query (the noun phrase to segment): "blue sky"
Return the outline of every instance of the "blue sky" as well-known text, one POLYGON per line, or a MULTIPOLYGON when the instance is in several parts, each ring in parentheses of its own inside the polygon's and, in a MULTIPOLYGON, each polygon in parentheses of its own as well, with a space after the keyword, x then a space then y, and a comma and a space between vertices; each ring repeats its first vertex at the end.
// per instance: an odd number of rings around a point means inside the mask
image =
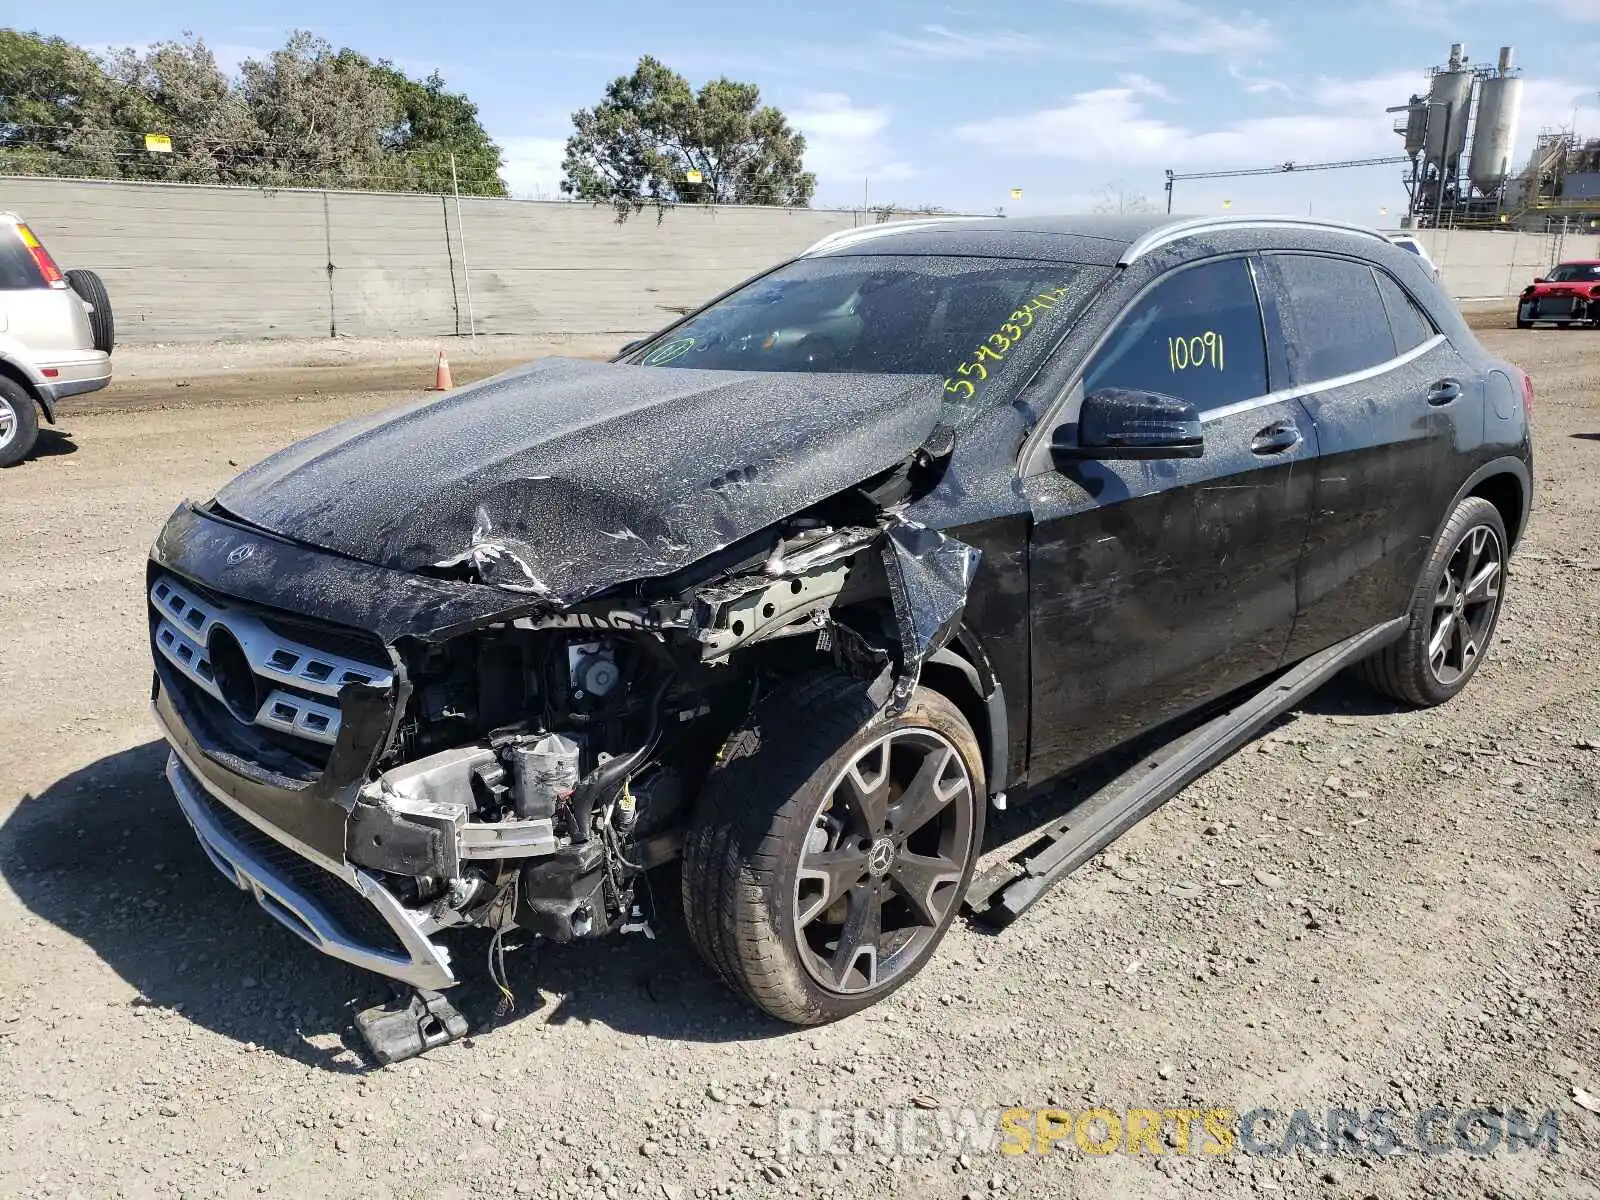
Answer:
MULTIPOLYGON (((1571 126, 1600 138, 1600 0, 1257 0, 1248 8, 1218 0, 852 0, 812 0, 804 4, 719 0, 546 2, 343 0, 338 6, 299 0, 147 0, 137 5, 79 0, 70 5, 28 11, 40 30, 94 46, 147 43, 192 31, 210 42, 225 67, 274 47, 296 26, 420 73, 436 68, 479 103, 485 125, 507 151, 506 177, 518 195, 554 195, 570 113, 597 100, 606 82, 650 52, 698 83, 721 74, 756 83, 807 134, 820 204, 934 204, 961 211, 1071 211, 1091 208, 1107 191, 1163 200, 1163 170, 1196 171, 1386 155, 1400 150, 1386 106, 1403 103, 1458 40, 1474 61, 1492 62, 1500 45, 1513 44, 1528 81, 1518 161, 1540 127, 1571 126)), ((1396 166, 1311 175, 1178 184, 1178 211, 1304 211, 1377 223, 1394 219, 1404 202, 1396 166)))

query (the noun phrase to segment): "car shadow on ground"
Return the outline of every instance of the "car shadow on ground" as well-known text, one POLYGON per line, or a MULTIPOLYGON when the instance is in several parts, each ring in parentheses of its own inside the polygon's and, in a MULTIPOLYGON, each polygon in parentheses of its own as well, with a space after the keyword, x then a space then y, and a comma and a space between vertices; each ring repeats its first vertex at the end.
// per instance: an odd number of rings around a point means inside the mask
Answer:
POLYGON ((30 453, 30 458, 42 458, 69 455, 77 452, 79 448, 69 432, 57 429, 45 428, 39 430, 36 442, 30 453))
MULTIPOLYGON (((991 814, 985 828, 984 853, 989 856, 1009 843, 1019 842, 1024 852, 1034 831, 1070 818, 1074 810, 1147 755, 1157 755, 1175 737, 1198 726, 1226 704, 1200 712, 1140 738, 1089 763, 1000 814, 991 814)), ((1341 674, 1261 730, 1241 752, 1266 736, 1290 726, 1302 715, 1360 718, 1381 718, 1410 710, 1407 705, 1380 694, 1350 676, 1341 674)), ((979 922, 974 928, 983 933, 1004 933, 979 922)), ((1000 861, 998 856, 984 858, 980 870, 1000 861)))
POLYGON ((1582 440, 1600 441, 1600 432, 1578 432, 1571 435, 1572 438, 1582 440))
MULTIPOLYGON (((241 1043, 252 1043, 332 1071, 363 1071, 366 1055, 352 1028, 355 1012, 395 995, 388 982, 313 951, 222 878, 206 858, 172 798, 162 774, 168 751, 154 741, 97 760, 22 801, 0 830, 0 875, 31 912, 84 943, 138 993, 132 1003, 180 1010, 187 1019, 241 1043)), ((766 1016, 725 990, 694 953, 681 920, 675 873, 670 869, 651 875, 640 899, 651 909, 653 938, 633 933, 564 946, 508 939, 507 972, 516 1003, 509 1015, 496 1015, 500 994, 488 981, 488 936, 475 932, 458 933, 449 944, 461 984, 449 994, 478 1037, 531 1016, 554 1025, 595 1022, 620 1032, 691 1042, 752 1041, 799 1032, 766 1016)), ((1155 744, 1142 741, 1077 773, 1034 801, 993 819, 984 842, 990 849, 1064 815, 1155 744)), ((1376 717, 1403 709, 1352 681, 1339 678, 1294 712, 1376 717)))
POLYGON ((41 428, 38 433, 36 442, 25 457, 13 466, 24 467, 33 460, 69 455, 77 452, 79 447, 70 434, 56 429, 41 428))
MULTIPOLYGON (((240 1043, 252 1043, 329 1070, 364 1071, 365 1055, 352 1027, 356 1011, 387 1000, 393 991, 383 979, 321 955, 276 922, 214 869, 190 831, 162 775, 167 755, 164 743, 150 742, 98 760, 22 801, 0 829, 0 875, 32 913, 82 942, 138 993, 132 1004, 180 1009, 186 1018, 240 1043)), ((514 946, 505 957, 517 1007, 503 1019, 493 1015, 499 995, 487 978, 488 937, 475 931, 456 935, 450 949, 462 984, 448 993, 478 1035, 533 1015, 556 1025, 595 1022, 622 1032, 693 1042, 752 1041, 796 1031, 737 1000, 700 963, 681 924, 675 887, 653 880, 661 916, 654 922, 654 940, 635 933, 569 946, 514 946)))

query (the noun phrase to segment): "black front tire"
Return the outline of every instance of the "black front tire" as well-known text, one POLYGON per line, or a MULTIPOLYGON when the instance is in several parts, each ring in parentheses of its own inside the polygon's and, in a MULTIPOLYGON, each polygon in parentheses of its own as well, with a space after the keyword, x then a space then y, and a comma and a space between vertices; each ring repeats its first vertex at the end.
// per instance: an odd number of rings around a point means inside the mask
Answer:
MULTIPOLYGON (((1461 501, 1442 530, 1413 594, 1406 631, 1400 639, 1357 665, 1354 672, 1372 687, 1392 697, 1420 707, 1436 706, 1450 700, 1466 686, 1489 651, 1503 602, 1510 542, 1499 510, 1485 498, 1473 496, 1461 501), (1499 563, 1493 598, 1483 602, 1486 607, 1479 620, 1467 623, 1464 605, 1454 605, 1455 619, 1462 621, 1461 630, 1471 630, 1472 654, 1463 653, 1455 664, 1435 662, 1434 643, 1447 596, 1455 598, 1447 577, 1480 530, 1488 530, 1483 544, 1495 546, 1499 563)), ((1468 575, 1481 575, 1485 567, 1479 566, 1465 570, 1468 575)))
POLYGON ((0 468, 11 466, 23 460, 33 449, 38 433, 38 411, 35 399, 23 386, 9 378, 0 376, 0 439, 0 468))
MULTIPOLYGON (((681 893, 686 925, 698 952, 726 983, 770 1015, 797 1025, 820 1025, 849 1016, 888 996, 920 971, 943 938, 960 907, 982 843, 986 791, 982 756, 970 725, 951 701, 927 688, 918 689, 907 711, 898 718, 882 717, 860 682, 832 672, 804 678, 767 698, 729 740, 702 793, 684 848, 681 893), (928 925, 888 977, 852 990, 825 986, 808 960, 800 898, 802 860, 814 851, 814 831, 831 805, 837 779, 865 748, 898 730, 910 737, 932 736, 955 750, 970 787, 970 807, 950 859, 960 864, 959 882, 941 884, 942 917, 928 925)), ((874 952, 871 975, 879 970, 874 952)))
POLYGON ((108 354, 112 352, 115 342, 115 329, 113 312, 108 294, 101 279, 95 272, 85 269, 74 269, 66 272, 65 277, 69 285, 91 308, 89 319, 94 341, 94 348, 108 354))

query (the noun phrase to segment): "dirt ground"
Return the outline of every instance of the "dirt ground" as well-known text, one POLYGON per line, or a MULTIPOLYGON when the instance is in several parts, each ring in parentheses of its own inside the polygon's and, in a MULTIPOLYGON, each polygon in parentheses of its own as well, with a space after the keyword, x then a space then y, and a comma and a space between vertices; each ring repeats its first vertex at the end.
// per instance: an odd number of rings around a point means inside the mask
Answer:
MULTIPOLYGON (((1537 380, 1538 500, 1490 661, 1462 698, 1435 712, 1406 712, 1340 681, 1169 805, 998 937, 959 923, 926 973, 883 1005, 839 1025, 802 1032, 763 1020, 719 989, 671 922, 653 940, 516 951, 510 960, 519 1013, 491 1030, 398 1067, 370 1070, 357 1052, 351 1014, 383 997, 375 980, 314 954, 222 881, 195 844, 159 776, 165 756, 149 723, 143 560, 150 540, 180 498, 206 495, 244 465, 339 418, 400 400, 430 380, 435 344, 118 351, 119 383, 70 406, 36 458, 0 477, 0 1195, 98 1197, 839 1196, 1127 1196, 1600 1197, 1600 1058, 1600 415, 1600 338, 1587 332, 1515 332, 1490 313, 1480 336, 1537 380), (778 1157, 780 1109, 977 1110, 1015 1107, 1277 1110, 1476 1108, 1558 1114, 1559 1153, 1328 1156, 1085 1152, 1069 1137, 1048 1156, 911 1144, 778 1157)), ((491 345, 474 354, 449 346, 458 382, 537 351, 604 353, 612 346, 491 345)), ((460 1002, 481 1017, 489 1002, 479 987, 460 1002)))

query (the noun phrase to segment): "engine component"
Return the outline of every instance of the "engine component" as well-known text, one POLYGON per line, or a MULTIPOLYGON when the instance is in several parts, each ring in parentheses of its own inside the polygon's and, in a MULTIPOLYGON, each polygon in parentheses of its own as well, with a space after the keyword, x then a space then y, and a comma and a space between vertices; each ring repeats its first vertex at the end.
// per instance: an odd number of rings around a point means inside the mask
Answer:
POLYGON ((558 943, 606 932, 609 928, 604 892, 606 875, 603 849, 599 841, 592 841, 568 847, 523 868, 520 875, 518 925, 558 943))
POLYGON ((634 815, 629 827, 625 829, 618 825, 618 832, 642 839, 671 827, 680 817, 684 801, 683 781, 679 771, 671 767, 657 767, 630 781, 629 794, 635 798, 634 815))
POLYGON ((574 700, 580 701, 590 698, 600 699, 610 694, 616 687, 620 679, 620 672, 616 662, 614 646, 609 641, 568 645, 569 674, 574 700))
POLYGON ((522 740, 508 747, 506 753, 512 769, 514 808, 522 818, 553 817, 557 807, 569 799, 579 779, 581 747, 572 739, 556 732, 530 739, 522 740))

